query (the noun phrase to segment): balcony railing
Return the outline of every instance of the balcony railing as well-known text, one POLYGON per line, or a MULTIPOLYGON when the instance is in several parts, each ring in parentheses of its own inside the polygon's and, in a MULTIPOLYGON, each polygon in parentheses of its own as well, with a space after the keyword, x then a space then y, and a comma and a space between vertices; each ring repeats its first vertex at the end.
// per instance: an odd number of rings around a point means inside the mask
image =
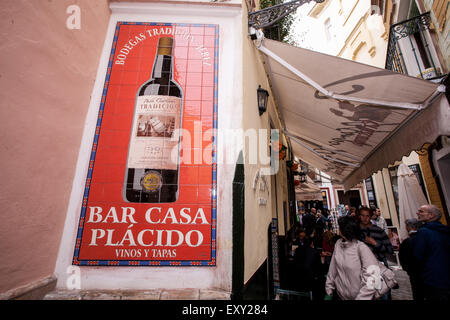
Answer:
POLYGON ((427 30, 430 28, 431 19, 429 12, 390 26, 390 31, 386 63, 385 68, 397 72, 420 77, 424 79, 431 80, 442 78, 443 74, 437 64, 437 59, 430 48, 430 38, 427 30))

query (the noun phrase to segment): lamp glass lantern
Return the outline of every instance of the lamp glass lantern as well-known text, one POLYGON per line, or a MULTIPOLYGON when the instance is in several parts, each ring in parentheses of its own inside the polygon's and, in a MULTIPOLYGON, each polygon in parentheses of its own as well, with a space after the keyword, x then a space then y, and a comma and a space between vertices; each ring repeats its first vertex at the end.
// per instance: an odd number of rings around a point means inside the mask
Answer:
POLYGON ((299 175, 300 181, 302 183, 306 183, 306 173, 302 171, 301 171, 299 175))
POLYGON ((260 84, 257 90, 257 99, 258 103, 259 115, 262 115, 267 109, 267 102, 269 94, 267 90, 261 88, 260 84))

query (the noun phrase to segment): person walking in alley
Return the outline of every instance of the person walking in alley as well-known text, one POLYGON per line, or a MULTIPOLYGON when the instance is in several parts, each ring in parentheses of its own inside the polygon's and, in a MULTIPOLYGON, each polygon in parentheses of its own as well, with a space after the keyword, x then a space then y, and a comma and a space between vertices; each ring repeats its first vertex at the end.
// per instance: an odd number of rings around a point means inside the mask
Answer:
POLYGON ((344 208, 343 216, 344 214, 344 216, 349 215, 350 215, 350 210, 349 205, 346 204, 344 208))
POLYGON ((414 259, 418 262, 419 274, 425 300, 450 300, 450 228, 444 225, 439 221, 442 215, 439 209, 433 205, 423 205, 417 211, 418 220, 424 224, 418 231, 413 242, 413 253, 414 259))
POLYGON ((306 214, 304 209, 303 208, 299 208, 298 211, 297 216, 297 220, 300 226, 303 227, 304 227, 304 223, 303 219, 305 215, 306 214))
POLYGON ((407 273, 409 277, 413 296, 413 300, 423 300, 423 290, 420 281, 418 269, 418 263, 414 260, 413 253, 413 242, 414 240, 420 225, 420 222, 416 219, 406 219, 405 222, 406 227, 409 237, 402 241, 400 245, 399 256, 399 260, 402 267, 407 273))
POLYGON ((322 239, 326 224, 326 221, 322 215, 320 210, 318 210, 316 214, 315 222, 314 235, 314 246, 319 250, 321 250, 322 246, 322 239))
POLYGON ((295 275, 295 289, 298 291, 307 292, 311 291, 313 294, 313 299, 317 299, 319 294, 318 285, 319 278, 321 274, 321 264, 320 255, 314 247, 313 241, 307 237, 305 231, 302 229, 299 234, 297 244, 298 246, 295 251, 294 257, 295 275))
POLYGON ((372 221, 371 219, 372 224, 373 224, 379 227, 384 230, 385 233, 388 234, 388 230, 386 221, 385 220, 381 215, 381 211, 379 208, 375 208, 374 212, 373 210, 372 221))
POLYGON ((302 226, 305 230, 308 237, 311 237, 312 234, 315 229, 316 221, 316 209, 312 207, 311 212, 306 213, 302 218, 302 222, 303 222, 302 226))
POLYGON ((323 237, 322 244, 321 257, 322 263, 326 274, 328 271, 329 267, 334 249, 335 243, 334 238, 334 234, 330 231, 328 230, 324 232, 323 237))
POLYGON ((359 211, 359 220, 361 231, 361 235, 360 240, 366 243, 372 251, 378 260, 382 262, 388 267, 387 259, 385 254, 393 254, 393 249, 391 243, 387 234, 380 227, 376 226, 371 223, 371 218, 372 214, 371 209, 366 207, 362 207, 359 211))
POLYGON ((373 285, 369 285, 368 281, 372 275, 368 271, 369 267, 378 265, 378 261, 372 252, 366 244, 358 240, 360 233, 360 227, 355 219, 350 216, 343 216, 338 219, 339 227, 342 238, 336 242, 327 277, 325 286, 326 294, 334 300, 371 300, 375 298, 376 290, 373 285))
POLYGON ((329 228, 334 234, 338 234, 339 232, 338 221, 337 223, 338 218, 338 214, 336 210, 337 209, 332 209, 330 213, 328 218, 329 220, 329 228))
MULTIPOLYGON (((359 211, 358 219, 360 224, 361 232, 360 236, 360 240, 364 242, 370 249, 378 260, 382 262, 387 268, 388 266, 387 259, 386 255, 394 252, 389 238, 387 234, 380 227, 376 226, 371 223, 372 211, 369 207, 361 207, 359 211)), ((381 298, 384 300, 391 300, 391 292, 390 290, 381 298)))

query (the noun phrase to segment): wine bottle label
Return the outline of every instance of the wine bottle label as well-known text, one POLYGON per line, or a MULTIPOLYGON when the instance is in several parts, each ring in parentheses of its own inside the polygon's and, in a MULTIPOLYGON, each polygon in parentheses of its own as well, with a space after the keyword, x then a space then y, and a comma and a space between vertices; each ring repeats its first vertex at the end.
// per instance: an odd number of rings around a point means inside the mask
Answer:
POLYGON ((141 179, 140 183, 144 191, 151 192, 157 191, 161 188, 162 184, 162 178, 160 173, 155 171, 150 170, 152 171, 147 172, 141 179))
MULTIPOLYGON (((170 96, 148 95, 138 96, 136 100, 136 107, 133 120, 132 135, 130 142, 128 157, 128 168, 177 170, 179 159, 178 150, 179 136, 180 116, 181 98, 170 96), (171 155, 176 152, 175 156, 171 155)), ((148 181, 152 180, 153 176, 149 176, 148 181)))

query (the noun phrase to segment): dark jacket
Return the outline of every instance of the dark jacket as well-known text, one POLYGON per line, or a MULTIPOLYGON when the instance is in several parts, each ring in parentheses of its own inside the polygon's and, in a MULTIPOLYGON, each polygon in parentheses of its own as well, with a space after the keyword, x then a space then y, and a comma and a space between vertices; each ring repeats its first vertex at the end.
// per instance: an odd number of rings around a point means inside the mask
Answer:
POLYGON ((304 214, 302 218, 302 223, 303 221, 302 227, 305 229, 306 233, 308 236, 314 231, 316 223, 316 216, 310 213, 306 213, 308 214, 304 214))
POLYGON ((291 244, 296 241, 301 226, 299 222, 295 221, 293 226, 289 230, 287 234, 287 240, 288 244, 291 244))
POLYGON ((411 277, 417 276, 418 272, 417 263, 414 259, 413 252, 413 242, 417 233, 418 232, 410 232, 409 237, 402 241, 400 245, 399 254, 399 260, 402 267, 408 274, 411 277))
POLYGON ((322 216, 323 217, 319 218, 316 217, 315 225, 315 229, 317 233, 323 233, 325 229, 326 223, 326 221, 324 217, 322 216))
POLYGON ((321 262, 319 253, 313 248, 309 245, 309 241, 305 241, 304 245, 299 243, 298 247, 295 251, 294 257, 294 261, 296 276, 295 280, 296 284, 295 286, 298 291, 309 291, 313 289, 321 271, 321 262))
POLYGON ((450 228, 437 221, 429 222, 420 228, 413 242, 413 251, 414 257, 418 262, 418 266, 420 269, 420 277, 423 283, 429 286, 444 289, 450 289, 450 228))

